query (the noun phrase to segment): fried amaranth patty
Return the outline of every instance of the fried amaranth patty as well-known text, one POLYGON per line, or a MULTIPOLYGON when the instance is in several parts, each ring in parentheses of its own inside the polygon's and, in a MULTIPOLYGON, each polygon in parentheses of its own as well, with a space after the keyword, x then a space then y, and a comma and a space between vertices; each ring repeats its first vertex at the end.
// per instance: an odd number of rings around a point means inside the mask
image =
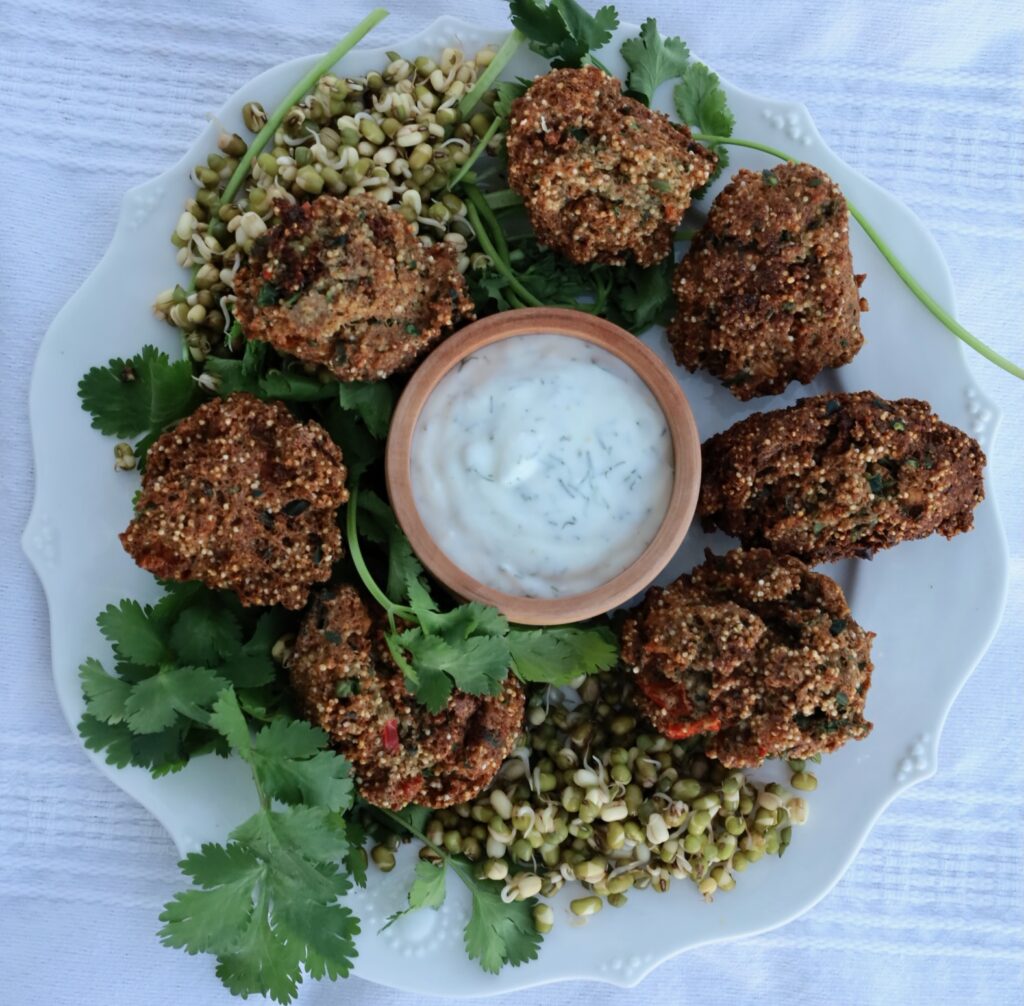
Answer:
POLYGON ((452 247, 443 242, 424 247, 402 216, 370 196, 355 195, 342 199, 326 195, 282 209, 282 220, 255 243, 249 258, 235 277, 236 313, 247 338, 262 340, 305 362, 323 365, 342 381, 377 381, 410 367, 462 320, 473 318, 473 308, 452 247))
POLYGON ((705 563, 665 588, 651 588, 640 607, 625 620, 622 638, 622 662, 636 674, 636 702, 660 734, 675 739, 707 733, 706 753, 731 768, 756 766, 772 755, 802 758, 833 750, 851 739, 863 739, 872 728, 862 715, 873 667, 870 657, 872 633, 864 631, 853 619, 841 588, 831 578, 815 573, 794 557, 776 556, 765 549, 735 550, 719 558, 707 551, 705 563))
POLYGON ((886 401, 870 391, 821 395, 801 400, 790 408, 755 414, 707 440, 702 447, 703 469, 698 512, 706 530, 717 528, 740 539, 745 546, 762 546, 796 556, 813 565, 841 558, 869 556, 878 550, 938 532, 948 538, 973 528, 973 509, 984 497, 982 474, 986 459, 978 443, 964 432, 939 420, 927 402, 910 399, 886 401))
POLYGON ((785 164, 763 172, 740 170, 714 201, 705 224, 677 268, 673 286, 677 307, 667 332, 677 362, 692 371, 702 367, 718 377, 739 400, 782 392, 792 380, 807 383, 825 368, 849 363, 861 348, 860 311, 868 309, 858 290, 865 277, 853 273, 846 202, 838 186, 823 171, 808 164, 785 164))
POLYGON ((692 140, 689 130, 623 94, 620 81, 591 65, 577 69, 556 69, 539 78, 512 105, 507 136, 509 186, 522 197, 538 240, 578 263, 624 264, 631 257, 642 266, 654 265, 671 252, 673 233, 691 202, 691 192, 707 182, 718 160, 715 154, 692 140))
POLYGON ((311 585, 328 580, 333 563, 344 554, 335 512, 348 498, 341 452, 318 423, 299 423, 281 402, 264 402, 244 392, 209 401, 164 434, 149 449, 134 518, 119 539, 138 564, 160 578, 179 581, 198 580, 212 588, 233 590, 244 605, 282 605, 293 610, 304 607, 311 585))
POLYGON ((363 797, 372 804, 398 810, 412 802, 431 808, 447 807, 471 799, 490 783, 522 731, 525 698, 522 686, 510 675, 497 696, 474 696, 455 690, 443 711, 432 715, 407 691, 402 674, 386 648, 380 616, 371 611, 356 588, 348 585, 320 590, 309 607, 287 665, 304 716, 327 732, 334 747, 352 763, 355 781, 363 797))

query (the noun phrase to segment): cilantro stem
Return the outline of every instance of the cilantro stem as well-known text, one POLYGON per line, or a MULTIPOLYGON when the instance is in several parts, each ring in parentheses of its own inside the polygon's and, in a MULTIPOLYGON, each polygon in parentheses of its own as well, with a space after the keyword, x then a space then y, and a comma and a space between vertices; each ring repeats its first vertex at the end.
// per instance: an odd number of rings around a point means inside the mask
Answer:
POLYGON ((398 824, 405 830, 421 841, 427 846, 447 860, 449 855, 446 850, 438 846, 428 839, 426 835, 398 814, 393 812, 386 808, 374 806, 372 809, 374 813, 385 816, 398 824))
MULTIPOLYGON (((907 287, 923 305, 953 334, 979 354, 1011 375, 1024 380, 1024 369, 1001 355, 971 333, 937 302, 916 279, 863 214, 853 203, 847 200, 848 211, 907 287)), ((696 133, 693 138, 699 142, 711 145, 721 144, 744 147, 757 150, 794 164, 797 159, 773 147, 753 141, 696 133)))
POLYGON ((470 91, 466 93, 457 106, 458 111, 462 119, 466 118, 515 54, 525 37, 518 29, 513 29, 505 39, 493 58, 470 91))
POLYGON ((229 203, 248 175, 252 161, 271 139, 292 106, 304 96, 316 83, 319 78, 326 73, 384 18, 388 16, 388 11, 378 7, 369 14, 310 69, 290 91, 249 145, 221 195, 222 202, 229 203))
POLYGON ((460 858, 451 854, 445 849, 432 842, 425 834, 399 815, 383 807, 373 807, 374 811, 391 819, 441 857, 446 866, 450 866, 463 883, 472 891, 476 888, 476 879, 469 864, 460 858))
POLYGON ((462 181, 482 154, 502 123, 501 119, 495 118, 486 131, 471 154, 448 184, 448 189, 453 190, 462 181))
POLYGON ((477 186, 466 185, 467 195, 477 210, 483 222, 490 228, 493 235, 495 244, 503 258, 511 264, 508 247, 504 232, 493 211, 477 186))
POLYGON ((500 255, 485 230, 476 206, 471 202, 467 206, 467 216, 485 253, 490 257, 494 266, 506 279, 512 288, 526 304, 537 307, 543 306, 542 302, 531 293, 520 281, 510 266, 500 255))
POLYGON ((359 487, 356 482, 351 488, 346 514, 346 535, 353 564, 364 586, 371 595, 386 611, 393 633, 395 629, 394 616, 415 618, 415 613, 411 608, 395 604, 377 584, 370 573, 362 554, 357 527, 357 518, 359 487))
POLYGON ((488 206, 493 210, 500 210, 522 206, 522 198, 510 189, 505 189, 494 192, 489 192, 484 194, 484 198, 488 206))
POLYGON ((915 295, 922 304, 951 332, 982 356, 1017 378, 1024 380, 1024 369, 1003 356, 976 337, 943 308, 937 302, 911 274, 883 240, 875 229, 856 206, 847 201, 849 211, 904 283, 915 295))
POLYGON ((777 149, 762 143, 734 138, 698 133, 694 133, 693 140, 708 145, 716 145, 721 144, 737 146, 758 150, 794 164, 797 159, 777 149))

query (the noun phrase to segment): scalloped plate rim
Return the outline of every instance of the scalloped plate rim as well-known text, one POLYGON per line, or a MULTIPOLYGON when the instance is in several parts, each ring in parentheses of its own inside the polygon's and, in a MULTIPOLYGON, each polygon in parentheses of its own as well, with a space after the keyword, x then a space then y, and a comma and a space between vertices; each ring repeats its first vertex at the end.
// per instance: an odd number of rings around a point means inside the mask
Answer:
MULTIPOLYGON (((902 781, 894 776, 894 782, 873 804, 825 886, 789 912, 765 925, 694 941, 645 963, 623 980, 611 975, 580 972, 530 981, 528 967, 501 972, 507 982, 486 991, 446 991, 453 998, 497 994, 563 981, 597 981, 621 988, 635 987, 666 961, 696 947, 751 937, 780 927, 809 911, 832 890, 851 864, 880 816, 897 797, 919 782, 932 778, 938 770, 938 747, 948 715, 958 695, 984 655, 999 628, 1008 593, 1007 543, 998 508, 990 495, 991 513, 1002 549, 1000 559, 999 597, 985 635, 977 644, 971 661, 960 671, 956 686, 947 698, 924 744, 928 751, 927 768, 902 781)), ((59 339, 59 330, 67 323, 79 298, 83 296, 127 232, 127 218, 145 194, 185 171, 196 154, 205 150, 205 140, 215 125, 215 114, 178 161, 156 176, 124 192, 114 233, 101 259, 55 316, 41 341, 31 377, 28 396, 33 455, 37 469, 41 451, 39 425, 33 417, 40 397, 36 387, 43 379, 38 361, 59 339)), ((936 298, 955 314, 955 298, 951 272, 936 240, 914 211, 892 194, 840 158, 824 140, 805 103, 765 97, 734 86, 723 78, 721 83, 741 98, 797 115, 814 143, 843 164, 858 182, 891 203, 915 231, 914 240, 924 240, 942 271, 933 277, 936 298)), ((44 525, 37 486, 20 544, 40 582, 49 610, 53 593, 52 572, 45 565, 33 541, 44 525)), ((183 855, 187 844, 178 838, 180 830, 155 806, 159 801, 129 791, 124 784, 131 771, 108 765, 100 753, 84 749, 86 754, 102 773, 146 809, 161 824, 183 855)), ((500 37, 508 34, 508 26, 479 25, 445 14, 418 31, 390 45, 399 49, 421 36, 449 29, 456 35, 462 29, 500 37)), ((1002 411, 989 399, 967 366, 965 349, 958 340, 957 353, 967 385, 991 417, 983 438, 986 452, 993 449, 1002 411)), ((317 56, 309 54, 272 66, 242 84, 221 104, 219 114, 244 93, 252 91, 267 77, 288 68, 308 66, 317 56)), ((77 710, 72 709, 61 686, 55 665, 51 668, 63 715, 77 738, 77 710)), ((416 984, 403 981, 397 970, 388 987, 416 992, 421 990, 416 984)), ((385 47, 359 47, 359 53, 385 53, 385 47)), ((639 26, 624 21, 619 30, 637 31, 639 26)), ((55 633, 52 615, 48 610, 51 642, 55 633)))

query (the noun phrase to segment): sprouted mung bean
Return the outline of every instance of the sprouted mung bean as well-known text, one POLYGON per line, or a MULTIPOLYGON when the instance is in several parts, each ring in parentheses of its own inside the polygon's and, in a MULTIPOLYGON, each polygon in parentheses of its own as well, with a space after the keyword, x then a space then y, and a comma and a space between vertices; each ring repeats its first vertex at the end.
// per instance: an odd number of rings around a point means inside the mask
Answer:
MULTIPOLYGON (((475 862, 478 876, 502 882, 505 901, 554 896, 568 882, 584 888, 570 903, 571 913, 585 919, 604 906, 621 907, 632 890, 668 891, 673 880, 689 880, 707 900, 736 886, 735 876, 767 854, 781 855, 790 842, 792 827, 807 821, 807 801, 776 783, 763 784, 703 756, 697 740, 676 743, 647 729, 631 706, 632 680, 620 672, 591 677, 582 682, 578 693, 542 688, 531 693, 527 711, 527 733, 488 789, 470 802, 432 813, 424 832, 430 843, 475 862)), ((541 902, 534 910, 535 925, 545 933, 555 924, 551 907, 541 902)), ((805 763, 791 764, 793 786, 807 790, 813 789, 805 763)), ((419 853, 425 858, 436 854, 426 845, 419 853)), ((390 869, 394 859, 381 856, 390 869)), ((377 863, 380 846, 371 855, 377 863)))
MULTIPOLYGON (((180 266, 192 270, 192 282, 163 291, 154 302, 155 313, 182 331, 189 356, 199 363, 209 355, 235 352, 242 343, 231 340, 234 275, 256 239, 278 220, 278 205, 311 199, 325 192, 337 195, 367 193, 400 212, 425 244, 444 240, 456 249, 460 271, 490 264, 478 251, 463 201, 447 187, 493 122, 494 91, 484 94, 482 107, 465 122, 457 106, 495 55, 488 47, 469 57, 457 48, 445 48, 437 60, 424 55, 411 60, 391 51, 383 70, 346 78, 329 74, 321 77, 313 91, 291 108, 269 145, 253 159, 249 174, 232 200, 224 201, 221 195, 247 149, 247 141, 238 134, 221 133, 217 150, 192 171, 197 191, 187 202, 171 236, 180 266)), ((253 135, 267 123, 267 113, 260 103, 250 100, 241 111, 246 130, 253 135)), ((496 152, 503 142, 503 134, 494 133, 487 148, 496 152)))

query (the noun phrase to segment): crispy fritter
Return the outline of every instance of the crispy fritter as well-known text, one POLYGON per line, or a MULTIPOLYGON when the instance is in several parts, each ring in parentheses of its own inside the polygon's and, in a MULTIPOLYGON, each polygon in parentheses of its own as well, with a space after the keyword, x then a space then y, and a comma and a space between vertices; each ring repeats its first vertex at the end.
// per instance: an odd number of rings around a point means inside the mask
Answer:
POLYGON ((739 538, 745 546, 765 546, 777 552, 795 555, 812 565, 841 558, 872 555, 875 551, 937 532, 948 538, 973 527, 973 509, 984 497, 982 473, 986 458, 977 442, 962 431, 939 420, 926 402, 910 399, 887 401, 869 392, 822 395, 801 400, 794 407, 753 415, 709 439, 703 446, 703 474, 698 511, 707 530, 717 528, 739 538))
POLYGON ((660 733, 674 739, 709 733, 705 753, 729 767, 755 766, 768 756, 807 757, 867 736, 872 726, 862 717, 873 666, 870 657, 872 633, 866 632, 853 620, 841 588, 829 577, 812 572, 796 558, 774 555, 766 549, 735 550, 719 558, 707 553, 705 563, 665 588, 653 588, 623 626, 622 660, 636 675, 636 703, 660 733))
POLYGON ((288 663, 292 683, 306 717, 328 733, 334 746, 352 763, 356 783, 364 799, 378 806, 399 809, 411 802, 436 809, 470 800, 489 783, 521 735, 525 699, 522 687, 510 674, 498 696, 474 696, 455 690, 444 710, 432 715, 410 695, 383 639, 381 619, 371 611, 356 589, 347 585, 319 592, 307 612, 288 663))
POLYGON ((807 164, 784 164, 764 173, 741 169, 713 202, 707 221, 676 270, 673 288, 678 306, 667 331, 677 362, 691 370, 708 369, 740 400, 782 392, 792 380, 808 383, 823 369, 849 363, 863 345, 859 312, 868 309, 858 290, 865 277, 853 273, 846 202, 838 186, 819 169, 807 164))
POLYGON ((575 69, 556 69, 537 79, 512 106, 507 137, 509 186, 521 196, 539 241, 578 263, 624 264, 631 257, 642 266, 654 265, 671 252, 673 232, 691 202, 691 193, 708 181, 718 158, 693 140, 687 127, 672 124, 667 117, 622 94, 621 82, 592 66, 575 69))
POLYGON ((179 581, 198 580, 212 588, 233 590, 244 605, 275 605, 298 610, 305 605, 310 586, 328 580, 333 562, 344 554, 335 512, 348 498, 341 452, 319 423, 299 423, 281 402, 264 402, 244 392, 207 402, 150 446, 134 517, 119 539, 138 564, 159 578, 179 581))
POLYGON ((282 209, 282 221, 256 242, 249 258, 235 276, 236 313, 248 338, 260 339, 301 360, 325 366, 342 381, 377 381, 411 366, 460 322, 474 315, 463 278, 458 272, 454 250, 444 242, 424 247, 402 216, 370 196, 350 196, 342 200, 325 194, 313 200, 282 209))

